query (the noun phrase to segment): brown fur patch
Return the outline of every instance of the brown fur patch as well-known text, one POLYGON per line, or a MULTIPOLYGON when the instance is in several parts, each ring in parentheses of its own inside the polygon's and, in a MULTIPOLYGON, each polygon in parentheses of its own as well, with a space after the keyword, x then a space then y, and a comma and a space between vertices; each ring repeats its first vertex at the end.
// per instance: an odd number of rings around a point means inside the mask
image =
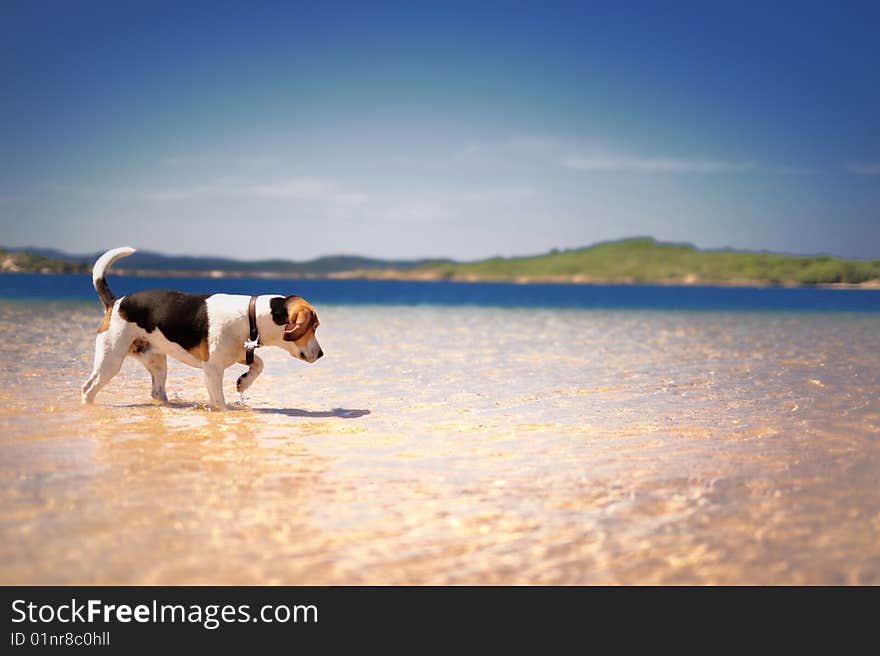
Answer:
POLYGON ((192 348, 188 349, 188 352, 198 359, 202 361, 207 361, 209 358, 209 350, 207 340, 203 339, 200 343, 192 348))
POLYGON ((112 304, 111 306, 107 307, 105 311, 105 315, 103 320, 97 329, 97 333, 99 334, 108 330, 109 328, 113 307, 112 304))
POLYGON ((136 338, 131 344, 129 348, 129 353, 136 354, 141 354, 147 351, 150 345, 148 341, 142 338, 136 338))

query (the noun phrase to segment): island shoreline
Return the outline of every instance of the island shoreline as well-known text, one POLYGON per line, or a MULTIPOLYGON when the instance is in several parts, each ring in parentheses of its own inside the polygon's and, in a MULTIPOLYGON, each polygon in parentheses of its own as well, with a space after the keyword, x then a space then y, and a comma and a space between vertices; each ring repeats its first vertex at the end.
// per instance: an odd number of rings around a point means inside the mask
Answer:
MULTIPOLYGON (((597 286, 711 287, 724 288, 811 288, 876 291, 880 289, 880 278, 858 283, 799 283, 787 282, 775 283, 757 280, 715 281, 701 279, 691 276, 660 281, 654 280, 650 281, 630 279, 596 279, 579 276, 563 277, 559 276, 507 277, 480 276, 471 274, 446 276, 435 272, 367 271, 338 272, 326 274, 259 272, 123 269, 114 269, 113 275, 140 278, 248 279, 263 280, 269 279, 288 280, 350 280, 373 281, 415 282, 491 283, 524 285, 547 284, 597 286)), ((88 271, 23 271, 5 270, 0 273, 11 275, 25 274, 52 275, 64 274, 89 275, 88 271)))

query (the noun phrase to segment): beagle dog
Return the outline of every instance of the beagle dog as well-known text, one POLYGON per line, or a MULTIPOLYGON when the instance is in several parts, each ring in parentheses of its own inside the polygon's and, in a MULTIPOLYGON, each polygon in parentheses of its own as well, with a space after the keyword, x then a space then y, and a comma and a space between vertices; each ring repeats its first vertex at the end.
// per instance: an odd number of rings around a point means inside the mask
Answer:
POLYGON ((152 379, 152 399, 167 403, 165 384, 167 369, 167 356, 203 370, 212 409, 226 409, 222 383, 225 369, 235 363, 249 364, 249 369, 238 378, 236 387, 239 392, 246 390, 263 371, 263 361, 250 350, 252 362, 248 363, 246 346, 254 346, 251 324, 253 318, 260 346, 278 346, 300 360, 313 363, 324 354, 315 336, 319 323, 316 311, 307 301, 297 296, 266 295, 254 297, 224 294, 197 295, 167 290, 138 291, 118 299, 111 292, 105 279, 106 270, 115 260, 135 253, 134 248, 122 247, 105 252, 93 266, 93 285, 105 308, 105 316, 97 331, 93 371, 82 387, 82 403, 92 403, 99 390, 119 371, 126 356, 135 357, 149 372, 152 379))

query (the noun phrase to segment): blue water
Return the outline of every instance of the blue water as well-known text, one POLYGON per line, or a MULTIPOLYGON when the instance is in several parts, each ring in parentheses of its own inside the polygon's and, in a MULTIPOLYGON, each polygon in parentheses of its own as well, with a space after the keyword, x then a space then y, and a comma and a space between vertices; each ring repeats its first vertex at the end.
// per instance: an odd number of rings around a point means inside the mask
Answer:
MULTIPOLYGON (((813 288, 673 286, 533 284, 394 281, 229 278, 224 279, 110 276, 107 281, 117 297, 141 289, 159 288, 174 289, 195 293, 278 294, 299 294, 315 304, 444 305, 511 307, 696 310, 880 311, 880 291, 813 288)), ((0 298, 39 298, 65 300, 97 300, 90 277, 82 274, 41 275, 37 274, 0 274, 0 298)))

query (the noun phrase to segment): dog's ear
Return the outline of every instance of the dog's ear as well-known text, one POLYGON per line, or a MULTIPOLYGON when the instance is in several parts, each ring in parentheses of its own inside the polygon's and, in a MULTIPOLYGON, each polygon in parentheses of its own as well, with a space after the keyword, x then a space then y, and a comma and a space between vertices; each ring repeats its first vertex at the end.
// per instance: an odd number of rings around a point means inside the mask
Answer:
POLYGON ((284 331, 283 341, 295 341, 304 335, 310 327, 312 319, 310 310, 304 307, 297 315, 295 321, 287 324, 284 331))

